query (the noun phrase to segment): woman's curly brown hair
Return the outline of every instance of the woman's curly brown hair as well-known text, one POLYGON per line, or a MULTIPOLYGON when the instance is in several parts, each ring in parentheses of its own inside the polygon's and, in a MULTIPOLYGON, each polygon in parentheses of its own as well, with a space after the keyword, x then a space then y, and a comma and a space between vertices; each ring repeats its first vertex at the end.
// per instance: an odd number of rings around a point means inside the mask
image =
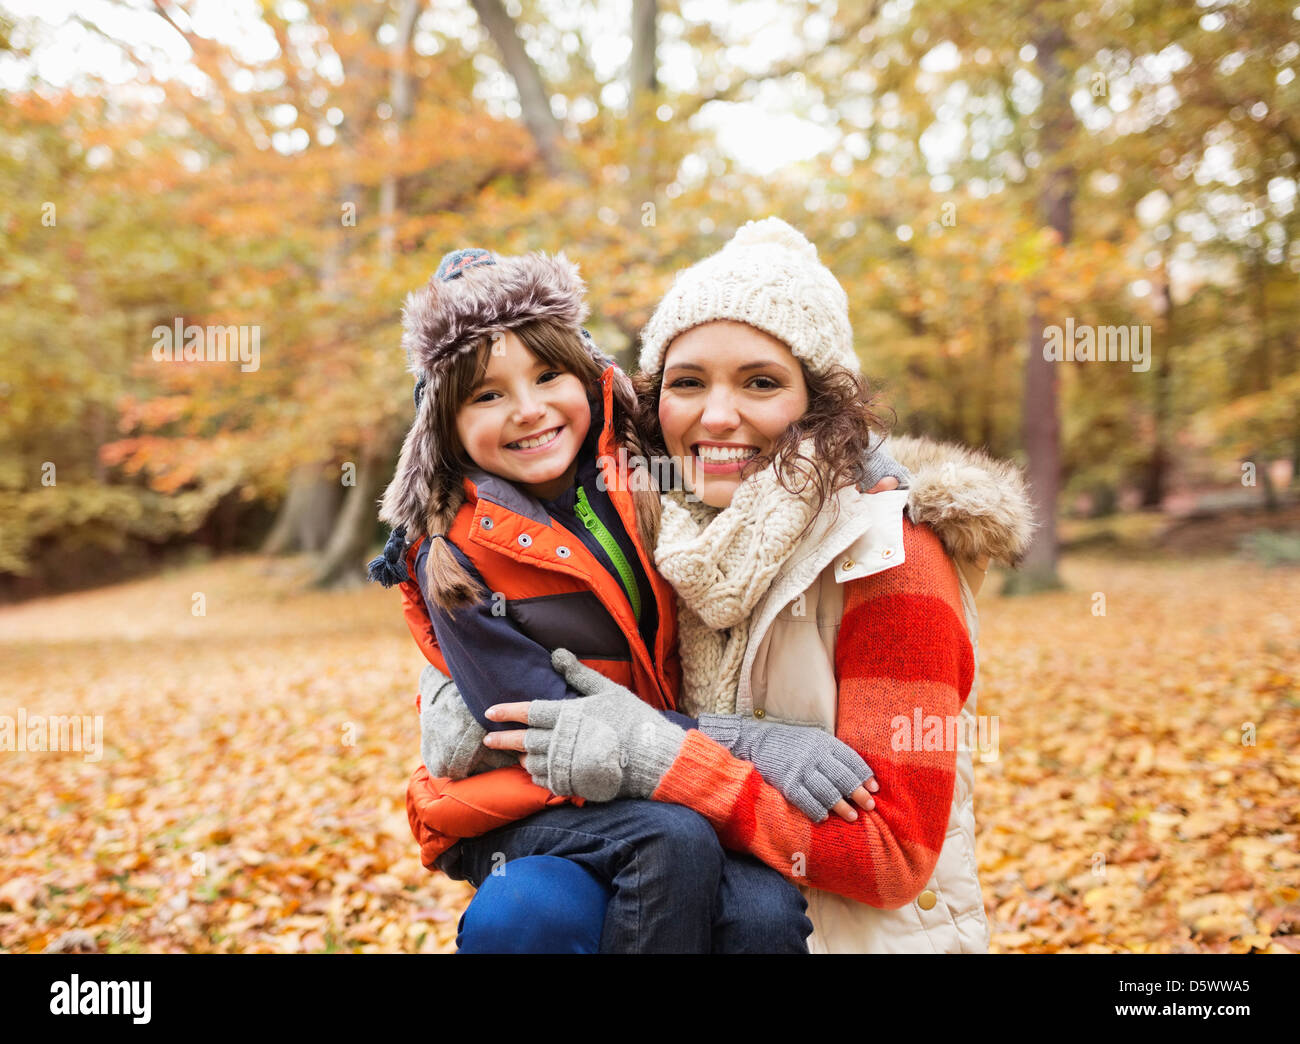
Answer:
MULTIPOLYGON (((886 435, 897 418, 890 408, 891 421, 887 424, 878 411, 875 397, 864 378, 836 364, 822 374, 812 373, 799 361, 807 387, 808 407, 804 414, 784 431, 768 453, 754 457, 741 475, 748 476, 780 459, 783 463, 778 481, 791 494, 802 495, 812 483, 814 518, 839 489, 862 482, 872 452, 872 434, 886 435), (813 439, 813 457, 800 452, 799 445, 807 438, 813 439)), ((662 372, 653 375, 641 373, 632 378, 637 394, 637 421, 647 453, 669 456, 658 415, 662 386, 662 372)))

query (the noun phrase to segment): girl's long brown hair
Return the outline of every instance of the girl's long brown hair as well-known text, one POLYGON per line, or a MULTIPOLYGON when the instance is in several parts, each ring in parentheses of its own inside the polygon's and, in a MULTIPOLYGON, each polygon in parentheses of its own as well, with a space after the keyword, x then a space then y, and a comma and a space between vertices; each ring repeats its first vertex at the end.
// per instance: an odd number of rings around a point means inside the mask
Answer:
MULTIPOLYGON (((841 366, 833 365, 823 374, 812 373, 800 362, 808 393, 808 410, 780 435, 769 452, 753 458, 743 474, 752 474, 779 459, 783 463, 777 479, 786 491, 801 496, 812 484, 813 519, 840 489, 863 482, 874 432, 884 436, 896 420, 896 414, 889 425, 876 410, 876 400, 865 379, 841 366), (810 437, 813 441, 812 457, 799 451, 800 444, 810 437)), ((637 394, 638 422, 643 434, 643 442, 649 454, 668 454, 658 416, 662 387, 662 371, 658 374, 639 374, 633 379, 637 394)))
MULTIPOLYGON (((435 467, 460 481, 472 463, 461 445, 456 426, 457 413, 487 372, 491 340, 485 337, 475 348, 459 355, 445 372, 429 408, 433 409, 438 452, 435 467)), ((593 404, 593 425, 596 421, 601 394, 599 380, 603 370, 576 328, 547 319, 539 319, 523 324, 513 330, 530 352, 544 364, 577 376, 588 390, 588 398, 593 404)), ((487 595, 456 559, 446 541, 430 534, 432 541, 425 571, 433 601, 448 612, 471 605, 487 595)), ((627 448, 629 458, 647 458, 635 420, 638 411, 635 394, 627 377, 619 372, 614 380, 612 428, 619 443, 627 448)), ((660 507, 658 494, 648 473, 635 480, 629 475, 622 475, 632 496, 639 537, 648 557, 653 558, 660 507)), ((634 459, 628 467, 645 471, 634 459)))

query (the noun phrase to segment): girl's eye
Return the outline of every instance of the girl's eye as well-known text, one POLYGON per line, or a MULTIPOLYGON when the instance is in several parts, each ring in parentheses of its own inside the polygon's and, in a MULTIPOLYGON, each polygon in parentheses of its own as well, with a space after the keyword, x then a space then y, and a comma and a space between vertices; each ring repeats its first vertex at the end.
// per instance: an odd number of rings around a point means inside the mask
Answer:
POLYGON ((562 375, 561 371, 547 370, 541 375, 538 380, 539 383, 548 382, 562 375))
POLYGON ((489 397, 500 393, 490 391, 482 393, 471 400, 474 403, 478 403, 490 401, 489 397))

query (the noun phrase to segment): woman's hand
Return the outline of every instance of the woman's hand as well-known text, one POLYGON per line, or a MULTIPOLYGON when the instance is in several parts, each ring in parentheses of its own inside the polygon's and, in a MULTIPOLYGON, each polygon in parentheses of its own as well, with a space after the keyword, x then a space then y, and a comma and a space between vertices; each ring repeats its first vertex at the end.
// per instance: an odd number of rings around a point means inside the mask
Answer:
POLYGON ((899 479, 890 475, 878 481, 870 490, 866 491, 871 494, 892 490, 899 488, 899 479))
POLYGON ((880 790, 873 771, 855 750, 834 736, 813 727, 761 722, 739 715, 704 714, 698 719, 701 731, 728 748, 735 756, 752 762, 763 778, 814 822, 822 822, 831 811, 849 821, 857 820, 858 814, 848 802, 853 800, 866 812, 876 807, 870 793, 880 790))
POLYGON ((649 798, 678 754, 686 733, 622 686, 580 663, 569 651, 561 649, 554 652, 551 660, 573 690, 584 693, 583 698, 495 705, 485 712, 489 720, 521 722, 530 728, 488 734, 482 742, 489 747, 523 752, 522 764, 536 782, 560 795, 574 795, 603 802, 618 797, 649 798))
POLYGON ((613 729, 577 705, 581 700, 540 701, 497 705, 485 711, 491 720, 516 721, 530 725, 530 729, 487 733, 483 740, 485 746, 524 754, 520 762, 536 783, 559 795, 576 795, 592 801, 608 801, 620 796, 624 780, 619 736, 613 729))

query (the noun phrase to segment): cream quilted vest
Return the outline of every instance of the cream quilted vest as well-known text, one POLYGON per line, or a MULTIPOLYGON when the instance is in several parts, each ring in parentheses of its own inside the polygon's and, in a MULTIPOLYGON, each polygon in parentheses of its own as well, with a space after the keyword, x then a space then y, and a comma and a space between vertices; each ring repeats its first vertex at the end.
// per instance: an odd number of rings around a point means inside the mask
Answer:
MULTIPOLYGON (((736 713, 760 716, 769 721, 815 726, 834 733, 837 703, 834 652, 843 610, 843 582, 894 568, 903 562, 902 519, 909 491, 903 490, 867 495, 850 487, 839 494, 840 512, 822 511, 815 525, 756 607, 738 692, 736 713)), ((987 952, 989 933, 977 872, 973 802, 973 763, 971 750, 959 750, 947 835, 933 875, 917 898, 897 910, 875 908, 821 889, 803 887, 814 928, 809 944, 812 953, 987 952)), ((976 562, 963 562, 957 569, 968 631, 975 650, 975 672, 971 691, 962 711, 967 728, 975 725, 978 682, 978 619, 973 599, 984 573, 976 562)))

